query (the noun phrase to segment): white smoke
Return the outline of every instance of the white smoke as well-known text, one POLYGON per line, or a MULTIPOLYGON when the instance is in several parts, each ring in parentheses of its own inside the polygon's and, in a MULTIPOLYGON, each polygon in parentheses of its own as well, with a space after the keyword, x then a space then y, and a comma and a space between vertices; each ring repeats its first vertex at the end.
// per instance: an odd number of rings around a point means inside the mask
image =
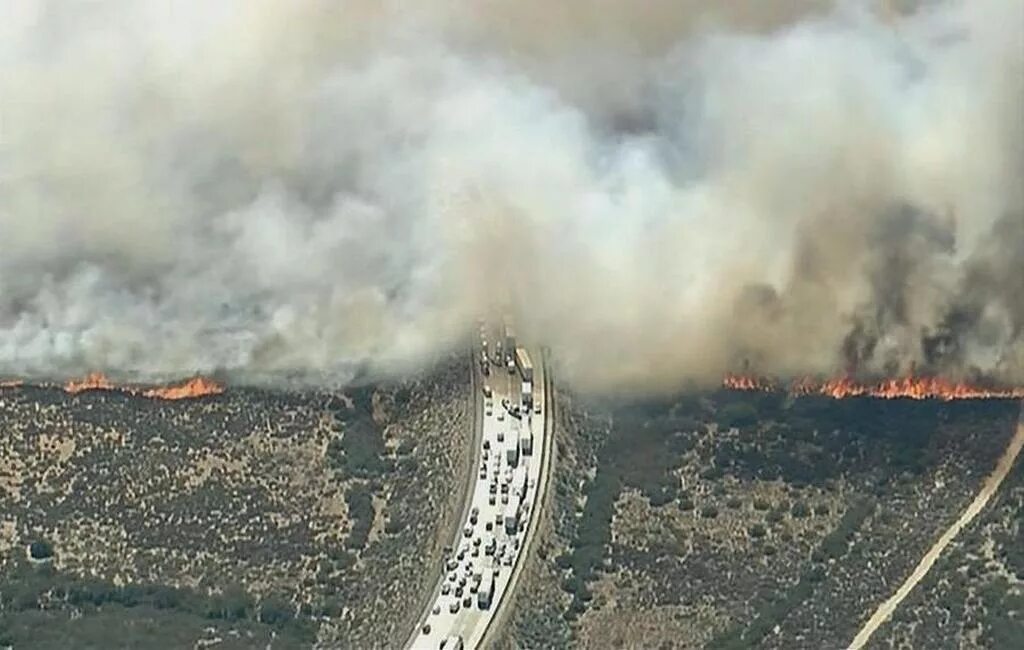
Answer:
POLYGON ((586 388, 644 389, 712 378, 745 359, 779 373, 832 372, 852 363, 883 372, 929 363, 944 371, 970 368, 1012 379, 1024 377, 1024 1, 930 2, 898 11, 856 2, 687 3, 513 2, 334 3, 323 0, 202 2, 19 0, 0 27, 0 374, 34 376, 102 369, 126 376, 161 377, 222 370, 240 377, 346 377, 357 367, 400 373, 462 343, 477 317, 512 311, 523 334, 552 347, 564 377, 586 388))

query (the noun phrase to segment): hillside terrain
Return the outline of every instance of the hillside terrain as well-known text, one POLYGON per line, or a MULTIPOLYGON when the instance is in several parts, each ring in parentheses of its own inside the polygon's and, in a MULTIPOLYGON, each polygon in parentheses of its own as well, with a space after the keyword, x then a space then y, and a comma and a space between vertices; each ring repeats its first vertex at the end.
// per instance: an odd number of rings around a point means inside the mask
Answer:
MULTIPOLYGON (((877 604, 887 598, 975 493, 1014 431, 1020 407, 1014 400, 936 402, 911 400, 789 398, 780 394, 719 391, 657 402, 598 404, 563 396, 557 430, 558 461, 554 492, 538 549, 531 559, 513 623, 500 645, 505 648, 817 648, 845 646, 877 604)), ((1019 466, 981 525, 972 526, 953 554, 892 626, 883 627, 872 648, 909 642, 909 647, 1009 647, 1024 612, 1016 565, 1022 489, 1019 466)))
POLYGON ((89 391, 71 396, 57 389, 10 387, 0 391, 0 644, 34 648, 195 647, 197 643, 221 648, 392 647, 407 630, 441 556, 440 532, 449 524, 455 494, 450 486, 467 472, 468 369, 454 359, 426 375, 400 384, 362 387, 339 393, 231 389, 221 395, 181 401, 155 400, 108 391, 89 391))

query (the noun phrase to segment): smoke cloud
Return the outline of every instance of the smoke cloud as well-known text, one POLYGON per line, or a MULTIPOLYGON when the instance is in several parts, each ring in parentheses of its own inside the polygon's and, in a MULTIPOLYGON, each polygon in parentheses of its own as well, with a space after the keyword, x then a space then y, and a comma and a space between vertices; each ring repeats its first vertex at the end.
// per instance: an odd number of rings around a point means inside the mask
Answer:
POLYGON ((746 362, 761 371, 781 374, 926 371, 1024 380, 1024 0, 988 0, 893 3, 770 2, 434 1, 225 0, 221 2, 11 0, 0 28, 0 374, 59 376, 99 369, 126 377, 160 378, 220 370, 245 381, 289 377, 318 381, 350 377, 357 367, 378 373, 406 372, 463 343, 479 317, 511 312, 522 335, 551 347, 562 378, 583 389, 643 391, 714 379, 746 362))

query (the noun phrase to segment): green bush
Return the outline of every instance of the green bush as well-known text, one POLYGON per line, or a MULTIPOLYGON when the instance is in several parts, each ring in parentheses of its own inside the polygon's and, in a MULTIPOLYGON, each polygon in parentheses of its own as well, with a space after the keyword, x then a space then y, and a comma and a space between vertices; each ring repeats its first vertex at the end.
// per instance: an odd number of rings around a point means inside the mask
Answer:
POLYGON ((757 423, 759 419, 758 413, 755 407, 751 404, 747 402, 735 402, 727 405, 721 408, 718 414, 718 422, 728 428, 740 428, 753 425, 757 423))
POLYGON ((717 517, 719 513, 718 508, 712 505, 702 507, 701 512, 702 517, 706 519, 712 519, 717 517))
POLYGON ((259 621, 270 625, 277 626, 283 625, 294 618, 293 609, 290 603, 280 596, 271 596, 260 603, 259 614, 259 621))
POLYGON ((368 540, 370 530, 375 516, 375 512, 372 501, 372 495, 367 485, 358 483, 350 487, 346 494, 346 500, 351 527, 346 543, 347 548, 360 549, 364 548, 368 540))
POLYGON ((49 558, 53 556, 53 549, 50 543, 42 540, 38 540, 31 543, 29 547, 30 556, 35 559, 40 560, 49 558))
POLYGON ((793 517, 798 518, 807 518, 810 514, 810 509, 805 503, 798 501, 793 504, 790 511, 793 517))

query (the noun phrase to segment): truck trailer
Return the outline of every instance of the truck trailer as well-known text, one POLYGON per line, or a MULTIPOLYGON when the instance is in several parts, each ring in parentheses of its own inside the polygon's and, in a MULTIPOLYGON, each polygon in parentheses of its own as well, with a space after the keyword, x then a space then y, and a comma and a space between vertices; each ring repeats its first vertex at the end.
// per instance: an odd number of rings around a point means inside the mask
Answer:
POLYGON ((508 466, 513 467, 517 466, 519 461, 519 440, 516 438, 511 438, 508 442, 506 449, 506 459, 508 466))
POLYGON ((518 529, 519 517, 518 504, 510 500, 509 504, 507 504, 504 510, 504 525, 506 533, 510 535, 515 534, 518 529))
POLYGON ((516 350, 516 337, 514 329, 510 324, 506 324, 504 328, 504 343, 506 352, 510 359, 514 358, 516 350))
POLYGON ((521 455, 526 456, 532 455, 533 441, 533 436, 532 431, 528 426, 525 430, 520 430, 518 437, 521 455))
POLYGON ((516 347, 515 352, 516 363, 524 382, 533 382, 533 366, 527 350, 522 347, 516 347))
POLYGON ((494 594, 494 574, 489 570, 484 573, 478 589, 477 596, 478 604, 479 608, 485 610, 490 608, 494 594))
POLYGON ((513 475, 512 488, 517 496, 519 501, 524 501, 526 497, 528 476, 526 466, 519 466, 515 471, 513 475))

